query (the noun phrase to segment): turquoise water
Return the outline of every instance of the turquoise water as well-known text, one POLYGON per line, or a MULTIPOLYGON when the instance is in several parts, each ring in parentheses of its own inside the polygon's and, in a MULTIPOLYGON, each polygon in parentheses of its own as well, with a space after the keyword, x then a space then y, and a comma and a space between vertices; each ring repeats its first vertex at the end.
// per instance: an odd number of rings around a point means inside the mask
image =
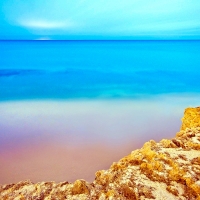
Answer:
POLYGON ((177 93, 200 93, 200 61, 199 57, 200 51, 200 41, 0 41, 0 100, 33 99, 63 99, 86 98, 127 98, 146 97, 147 95, 177 93))

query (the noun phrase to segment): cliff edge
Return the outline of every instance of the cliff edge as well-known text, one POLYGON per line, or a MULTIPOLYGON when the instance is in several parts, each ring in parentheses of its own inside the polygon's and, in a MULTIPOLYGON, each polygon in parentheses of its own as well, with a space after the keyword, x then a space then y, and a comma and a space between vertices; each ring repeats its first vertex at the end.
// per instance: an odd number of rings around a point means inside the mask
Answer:
POLYGON ((123 158, 118 162, 111 165, 110 169, 96 172, 96 177, 93 183, 89 183, 83 180, 78 180, 73 183, 63 182, 59 183, 51 182, 32 183, 31 181, 23 181, 16 184, 0 185, 0 199, 5 200, 15 199, 18 200, 43 200, 61 200, 65 199, 82 200, 93 200, 98 199, 102 200, 106 199, 113 200, 120 200, 127 199, 136 200, 145 199, 194 200, 200 200, 200 107, 195 108, 187 108, 182 119, 182 124, 180 132, 178 132, 172 140, 164 139, 157 143, 152 140, 144 144, 144 145, 141 149, 133 151, 127 156, 123 158))

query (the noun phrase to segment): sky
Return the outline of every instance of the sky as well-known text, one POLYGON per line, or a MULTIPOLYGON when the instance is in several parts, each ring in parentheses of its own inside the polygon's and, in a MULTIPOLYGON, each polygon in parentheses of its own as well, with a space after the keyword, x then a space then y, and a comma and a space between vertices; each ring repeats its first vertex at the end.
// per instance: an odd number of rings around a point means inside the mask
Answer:
POLYGON ((74 40, 79 39, 200 39, 200 0, 115 0, 27 0, 0 0, 0 40, 25 39, 35 40, 56 39, 70 39, 74 40))

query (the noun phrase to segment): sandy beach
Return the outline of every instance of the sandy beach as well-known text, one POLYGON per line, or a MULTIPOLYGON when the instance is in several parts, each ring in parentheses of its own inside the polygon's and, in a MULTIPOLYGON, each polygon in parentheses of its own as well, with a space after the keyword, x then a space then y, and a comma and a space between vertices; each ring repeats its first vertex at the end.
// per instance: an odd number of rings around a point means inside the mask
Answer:
POLYGON ((147 141, 151 139, 159 141, 163 138, 171 138, 180 128, 181 123, 180 119, 183 114, 183 108, 189 106, 188 102, 193 103, 193 105, 198 103, 198 98, 188 97, 189 96, 179 97, 174 96, 168 97, 161 96, 156 98, 151 98, 144 100, 103 100, 59 101, 13 101, 0 103, 0 165, 1 169, 0 176, 0 184, 4 184, 16 182, 23 180, 30 179, 35 182, 42 181, 63 181, 67 180, 71 182, 77 179, 83 178, 88 181, 93 181, 95 171, 102 169, 108 169, 111 164, 124 156, 129 154, 132 150, 139 148, 147 141))

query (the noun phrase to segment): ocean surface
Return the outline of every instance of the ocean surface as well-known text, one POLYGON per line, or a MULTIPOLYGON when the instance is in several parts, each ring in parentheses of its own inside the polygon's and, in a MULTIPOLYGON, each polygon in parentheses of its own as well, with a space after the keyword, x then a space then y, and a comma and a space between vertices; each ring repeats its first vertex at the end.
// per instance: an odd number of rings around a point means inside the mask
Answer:
POLYGON ((0 100, 35 99, 52 99, 103 98, 135 98, 147 95, 177 93, 200 93, 200 81, 199 77, 200 73, 200 61, 199 57, 200 49, 200 41, 0 41, 0 100))
POLYGON ((95 171, 108 168, 113 162, 128 154, 133 150, 141 147, 143 143, 151 139, 158 141, 164 138, 171 138, 178 132, 181 124, 181 118, 186 107, 200 105, 200 41, 0 41, 0 170, 0 183, 9 183, 29 179, 33 181, 73 181, 79 178, 83 178, 89 181, 93 181, 95 171))

